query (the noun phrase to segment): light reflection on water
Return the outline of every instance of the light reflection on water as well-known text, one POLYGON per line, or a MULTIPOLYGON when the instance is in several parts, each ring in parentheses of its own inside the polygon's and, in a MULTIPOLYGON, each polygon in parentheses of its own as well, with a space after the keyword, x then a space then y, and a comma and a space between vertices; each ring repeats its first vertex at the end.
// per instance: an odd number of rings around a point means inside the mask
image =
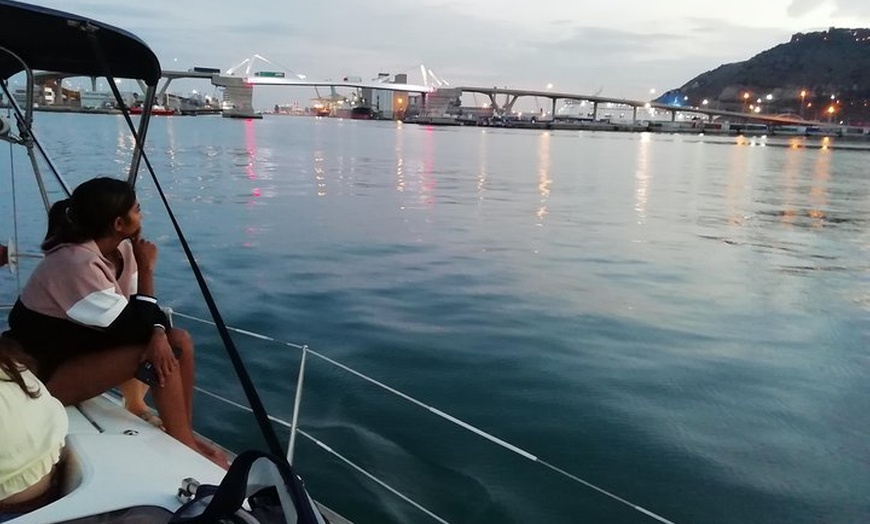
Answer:
MULTIPOLYGON (((247 122, 198 117, 154 120, 149 151, 222 309, 231 323, 320 350, 678 522, 857 522, 870 515, 865 489, 869 482, 870 358, 866 317, 870 300, 868 151, 845 150, 842 143, 785 139, 430 128, 390 123, 275 117, 247 122)), ((408 488, 417 499, 457 522, 577 522, 645 522, 588 492, 480 443, 335 372, 312 365, 301 423, 332 445, 352 454, 388 481, 408 488)), ((74 184, 96 173, 122 176, 133 147, 114 117, 45 115, 44 141, 62 151, 57 159, 74 184), (105 157, 78 154, 99 144, 114 153, 105 157), (92 130, 73 135, 60 131, 77 126, 92 130)), ((409 522, 420 517, 310 449, 302 449, 301 467, 317 497, 360 521, 409 522)), ((161 246, 158 286, 164 300, 179 310, 202 315, 204 310, 149 183, 143 179, 139 191, 146 213, 146 233, 161 246)), ((259 342, 239 341, 270 408, 286 418, 297 355, 259 342)), ((253 438, 249 419, 198 399, 197 424, 234 446, 253 438)), ((214 333, 187 325, 196 332, 201 383, 233 391, 214 333)), ((8 180, 0 176, 0 195, 8 195, 8 180)), ((26 223, 37 233, 43 226, 35 217, 26 223)))

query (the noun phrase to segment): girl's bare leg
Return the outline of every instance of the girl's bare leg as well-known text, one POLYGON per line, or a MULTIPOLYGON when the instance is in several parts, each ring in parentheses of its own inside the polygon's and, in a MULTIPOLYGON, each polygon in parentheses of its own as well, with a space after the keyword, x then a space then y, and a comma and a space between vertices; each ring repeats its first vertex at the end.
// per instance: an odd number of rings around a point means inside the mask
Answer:
MULTIPOLYGON (((170 345, 180 351, 178 358, 183 392, 187 411, 188 423, 192 426, 193 392, 195 372, 194 349, 192 338, 186 330, 175 328, 171 328, 167 334, 170 345)), ((226 455, 220 450, 194 436, 196 448, 201 453, 220 466, 226 468, 228 464, 226 455)))
MULTIPOLYGON (((116 348, 80 355, 60 365, 46 384, 47 389, 66 406, 93 398, 112 388, 132 379, 145 351, 145 346, 121 346, 116 348)), ((226 468, 226 457, 210 447, 205 448, 194 438, 184 394, 183 373, 175 372, 167 375, 164 387, 154 387, 152 391, 157 409, 167 433, 174 438, 220 465, 226 468)))
POLYGON ((145 350, 145 345, 130 345, 80 355, 65 362, 57 368, 46 385, 50 393, 66 406, 95 397, 112 388, 132 379, 145 350))
POLYGON ((123 396, 124 404, 125 408, 132 413, 142 418, 151 412, 145 401, 145 396, 148 390, 148 385, 136 379, 131 379, 121 384, 119 388, 123 396))
POLYGON ((169 343, 174 348, 180 350, 180 354, 178 358, 184 393, 185 404, 187 411, 189 421, 192 425, 192 414, 193 392, 195 371, 194 348, 192 338, 186 330, 175 328, 171 328, 167 334, 169 343))

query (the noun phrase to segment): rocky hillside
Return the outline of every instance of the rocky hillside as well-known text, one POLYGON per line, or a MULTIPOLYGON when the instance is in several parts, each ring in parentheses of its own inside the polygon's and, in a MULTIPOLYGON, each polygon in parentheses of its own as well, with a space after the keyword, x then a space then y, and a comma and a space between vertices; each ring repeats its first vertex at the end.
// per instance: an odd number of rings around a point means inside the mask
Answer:
POLYGON ((666 93, 661 99, 671 102, 686 97, 691 105, 699 105, 697 101, 705 99, 725 109, 746 110, 760 98, 765 112, 775 111, 802 114, 807 118, 827 118, 832 105, 837 119, 870 121, 870 29, 850 29, 832 28, 826 31, 794 34, 790 41, 776 46, 742 62, 726 64, 698 76, 679 88, 666 93))

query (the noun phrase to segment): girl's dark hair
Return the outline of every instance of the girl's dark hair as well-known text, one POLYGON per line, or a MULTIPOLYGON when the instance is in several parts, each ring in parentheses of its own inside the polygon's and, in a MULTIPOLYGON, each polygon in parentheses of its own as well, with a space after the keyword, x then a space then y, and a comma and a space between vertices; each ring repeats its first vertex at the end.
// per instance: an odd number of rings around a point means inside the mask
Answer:
POLYGON ((20 352, 13 340, 0 336, 0 368, 8 378, 0 378, 0 381, 8 382, 12 382, 18 385, 25 394, 31 398, 37 398, 42 394, 38 387, 34 389, 29 388, 22 377, 22 372, 29 369, 12 356, 20 352))
POLYGON ((47 233, 41 247, 45 252, 63 243, 80 243, 99 238, 110 232, 116 218, 125 216, 136 202, 136 196, 133 187, 123 180, 105 177, 101 177, 84 182, 77 187, 70 198, 56 202, 49 211, 47 233))

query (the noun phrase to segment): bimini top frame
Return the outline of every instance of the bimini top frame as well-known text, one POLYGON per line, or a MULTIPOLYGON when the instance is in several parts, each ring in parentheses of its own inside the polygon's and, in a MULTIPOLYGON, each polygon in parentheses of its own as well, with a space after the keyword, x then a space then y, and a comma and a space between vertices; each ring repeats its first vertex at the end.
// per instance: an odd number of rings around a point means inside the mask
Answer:
MULTIPOLYGON (((148 86, 156 86, 161 76, 161 68, 157 57, 145 43, 135 36, 121 29, 74 14, 8 0, 0 0, 0 18, 3 22, 3 28, 0 32, 0 45, 16 55, 33 70, 55 71, 86 76, 111 76, 117 78, 142 79, 148 86), (98 56, 95 50, 94 37, 103 56, 98 56)), ((23 65, 13 57, 0 54, 0 79, 4 80, 24 70, 23 65)))
POLYGON ((23 112, 8 89, 8 78, 24 71, 29 87, 34 83, 33 70, 40 70, 94 77, 106 77, 117 102, 121 108, 136 143, 128 177, 130 183, 135 184, 142 155, 142 149, 156 94, 156 86, 162 74, 159 60, 150 48, 139 38, 121 29, 82 16, 10 0, 0 0, 0 19, 5 23, 0 35, 0 87, 6 95, 18 118, 19 138, 0 137, 27 147, 47 210, 50 205, 33 154, 34 145, 39 149, 67 194, 71 192, 32 132, 33 108, 33 89, 27 89, 25 107, 23 112), (137 134, 114 80, 124 78, 140 80, 146 84, 145 105, 137 134))

